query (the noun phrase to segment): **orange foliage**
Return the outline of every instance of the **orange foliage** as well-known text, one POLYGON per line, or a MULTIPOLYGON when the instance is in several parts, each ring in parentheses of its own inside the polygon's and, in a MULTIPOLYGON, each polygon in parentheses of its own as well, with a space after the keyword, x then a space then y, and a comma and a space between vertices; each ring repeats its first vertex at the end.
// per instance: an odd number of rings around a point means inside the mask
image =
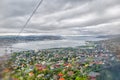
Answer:
POLYGON ((59 80, 66 80, 63 78, 59 78, 59 80))

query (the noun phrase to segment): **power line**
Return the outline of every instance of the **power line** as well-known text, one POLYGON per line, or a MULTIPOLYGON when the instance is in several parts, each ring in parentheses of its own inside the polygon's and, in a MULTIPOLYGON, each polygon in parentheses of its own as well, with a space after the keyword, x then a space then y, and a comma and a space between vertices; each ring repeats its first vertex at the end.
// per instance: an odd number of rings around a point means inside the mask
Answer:
MULTIPOLYGON (((43 0, 40 0, 38 4, 35 8, 32 13, 27 20, 18 34, 17 36, 16 34, 15 41, 16 41, 19 36, 23 31, 28 24, 31 19, 41 4, 42 4, 43 0)), ((12 47, 11 44, 10 46, 12 47)))
POLYGON ((41 4, 42 4, 43 0, 40 0, 40 1, 36 7, 33 11, 29 18, 28 18, 26 22, 23 26, 19 33, 18 34, 15 39, 16 40, 23 31, 28 24, 31 19, 41 4))

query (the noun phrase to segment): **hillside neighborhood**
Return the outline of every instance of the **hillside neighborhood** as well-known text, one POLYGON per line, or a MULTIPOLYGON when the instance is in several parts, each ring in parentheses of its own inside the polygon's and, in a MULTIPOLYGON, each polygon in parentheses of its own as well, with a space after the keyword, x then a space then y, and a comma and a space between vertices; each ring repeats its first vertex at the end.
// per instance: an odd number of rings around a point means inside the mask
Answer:
POLYGON ((18 52, 11 54, 10 59, 7 60, 9 61, 6 61, 3 67, 4 80, 12 79, 13 80, 35 80, 33 79, 40 80, 101 80, 101 71, 105 69, 119 65, 119 60, 115 54, 110 51, 106 49, 105 45, 98 42, 94 42, 90 41, 92 42, 86 42, 86 46, 71 47, 65 48, 56 48, 50 49, 34 50, 24 51, 18 52))

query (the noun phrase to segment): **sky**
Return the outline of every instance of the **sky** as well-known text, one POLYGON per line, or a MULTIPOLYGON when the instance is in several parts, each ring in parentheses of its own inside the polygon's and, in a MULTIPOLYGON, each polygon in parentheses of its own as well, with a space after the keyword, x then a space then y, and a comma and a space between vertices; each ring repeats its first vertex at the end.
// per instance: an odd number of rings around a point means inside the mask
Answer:
MULTIPOLYGON (((22 35, 69 35, 74 35, 74 36, 78 35, 87 36, 108 35, 116 35, 120 34, 120 0, 43 0, 42 4, 40 6, 36 12, 33 16, 29 23, 26 27, 21 34, 22 35)), ((16 35, 19 33, 26 21, 28 19, 32 12, 35 8, 40 0, 1 0, 0 3, 0 35, 16 35)))

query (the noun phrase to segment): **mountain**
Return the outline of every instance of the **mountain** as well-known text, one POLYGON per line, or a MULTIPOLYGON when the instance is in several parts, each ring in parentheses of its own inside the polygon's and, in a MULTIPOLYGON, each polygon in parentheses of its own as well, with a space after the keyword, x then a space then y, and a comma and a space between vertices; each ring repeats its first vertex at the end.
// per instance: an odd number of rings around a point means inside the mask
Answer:
POLYGON ((118 37, 113 38, 109 41, 120 43, 120 36, 118 37))
POLYGON ((0 36, 0 46, 2 46, 14 43, 23 42, 33 41, 37 41, 50 40, 60 40, 64 39, 60 36, 46 35, 42 35, 38 36, 18 36, 20 37, 12 36, 0 36))
POLYGON ((107 49, 111 51, 116 54, 119 58, 120 60, 120 35, 118 35, 114 37, 104 41, 101 42, 104 43, 107 49))
POLYGON ((98 38, 106 38, 111 39, 118 38, 120 35, 99 35, 95 37, 98 38))

